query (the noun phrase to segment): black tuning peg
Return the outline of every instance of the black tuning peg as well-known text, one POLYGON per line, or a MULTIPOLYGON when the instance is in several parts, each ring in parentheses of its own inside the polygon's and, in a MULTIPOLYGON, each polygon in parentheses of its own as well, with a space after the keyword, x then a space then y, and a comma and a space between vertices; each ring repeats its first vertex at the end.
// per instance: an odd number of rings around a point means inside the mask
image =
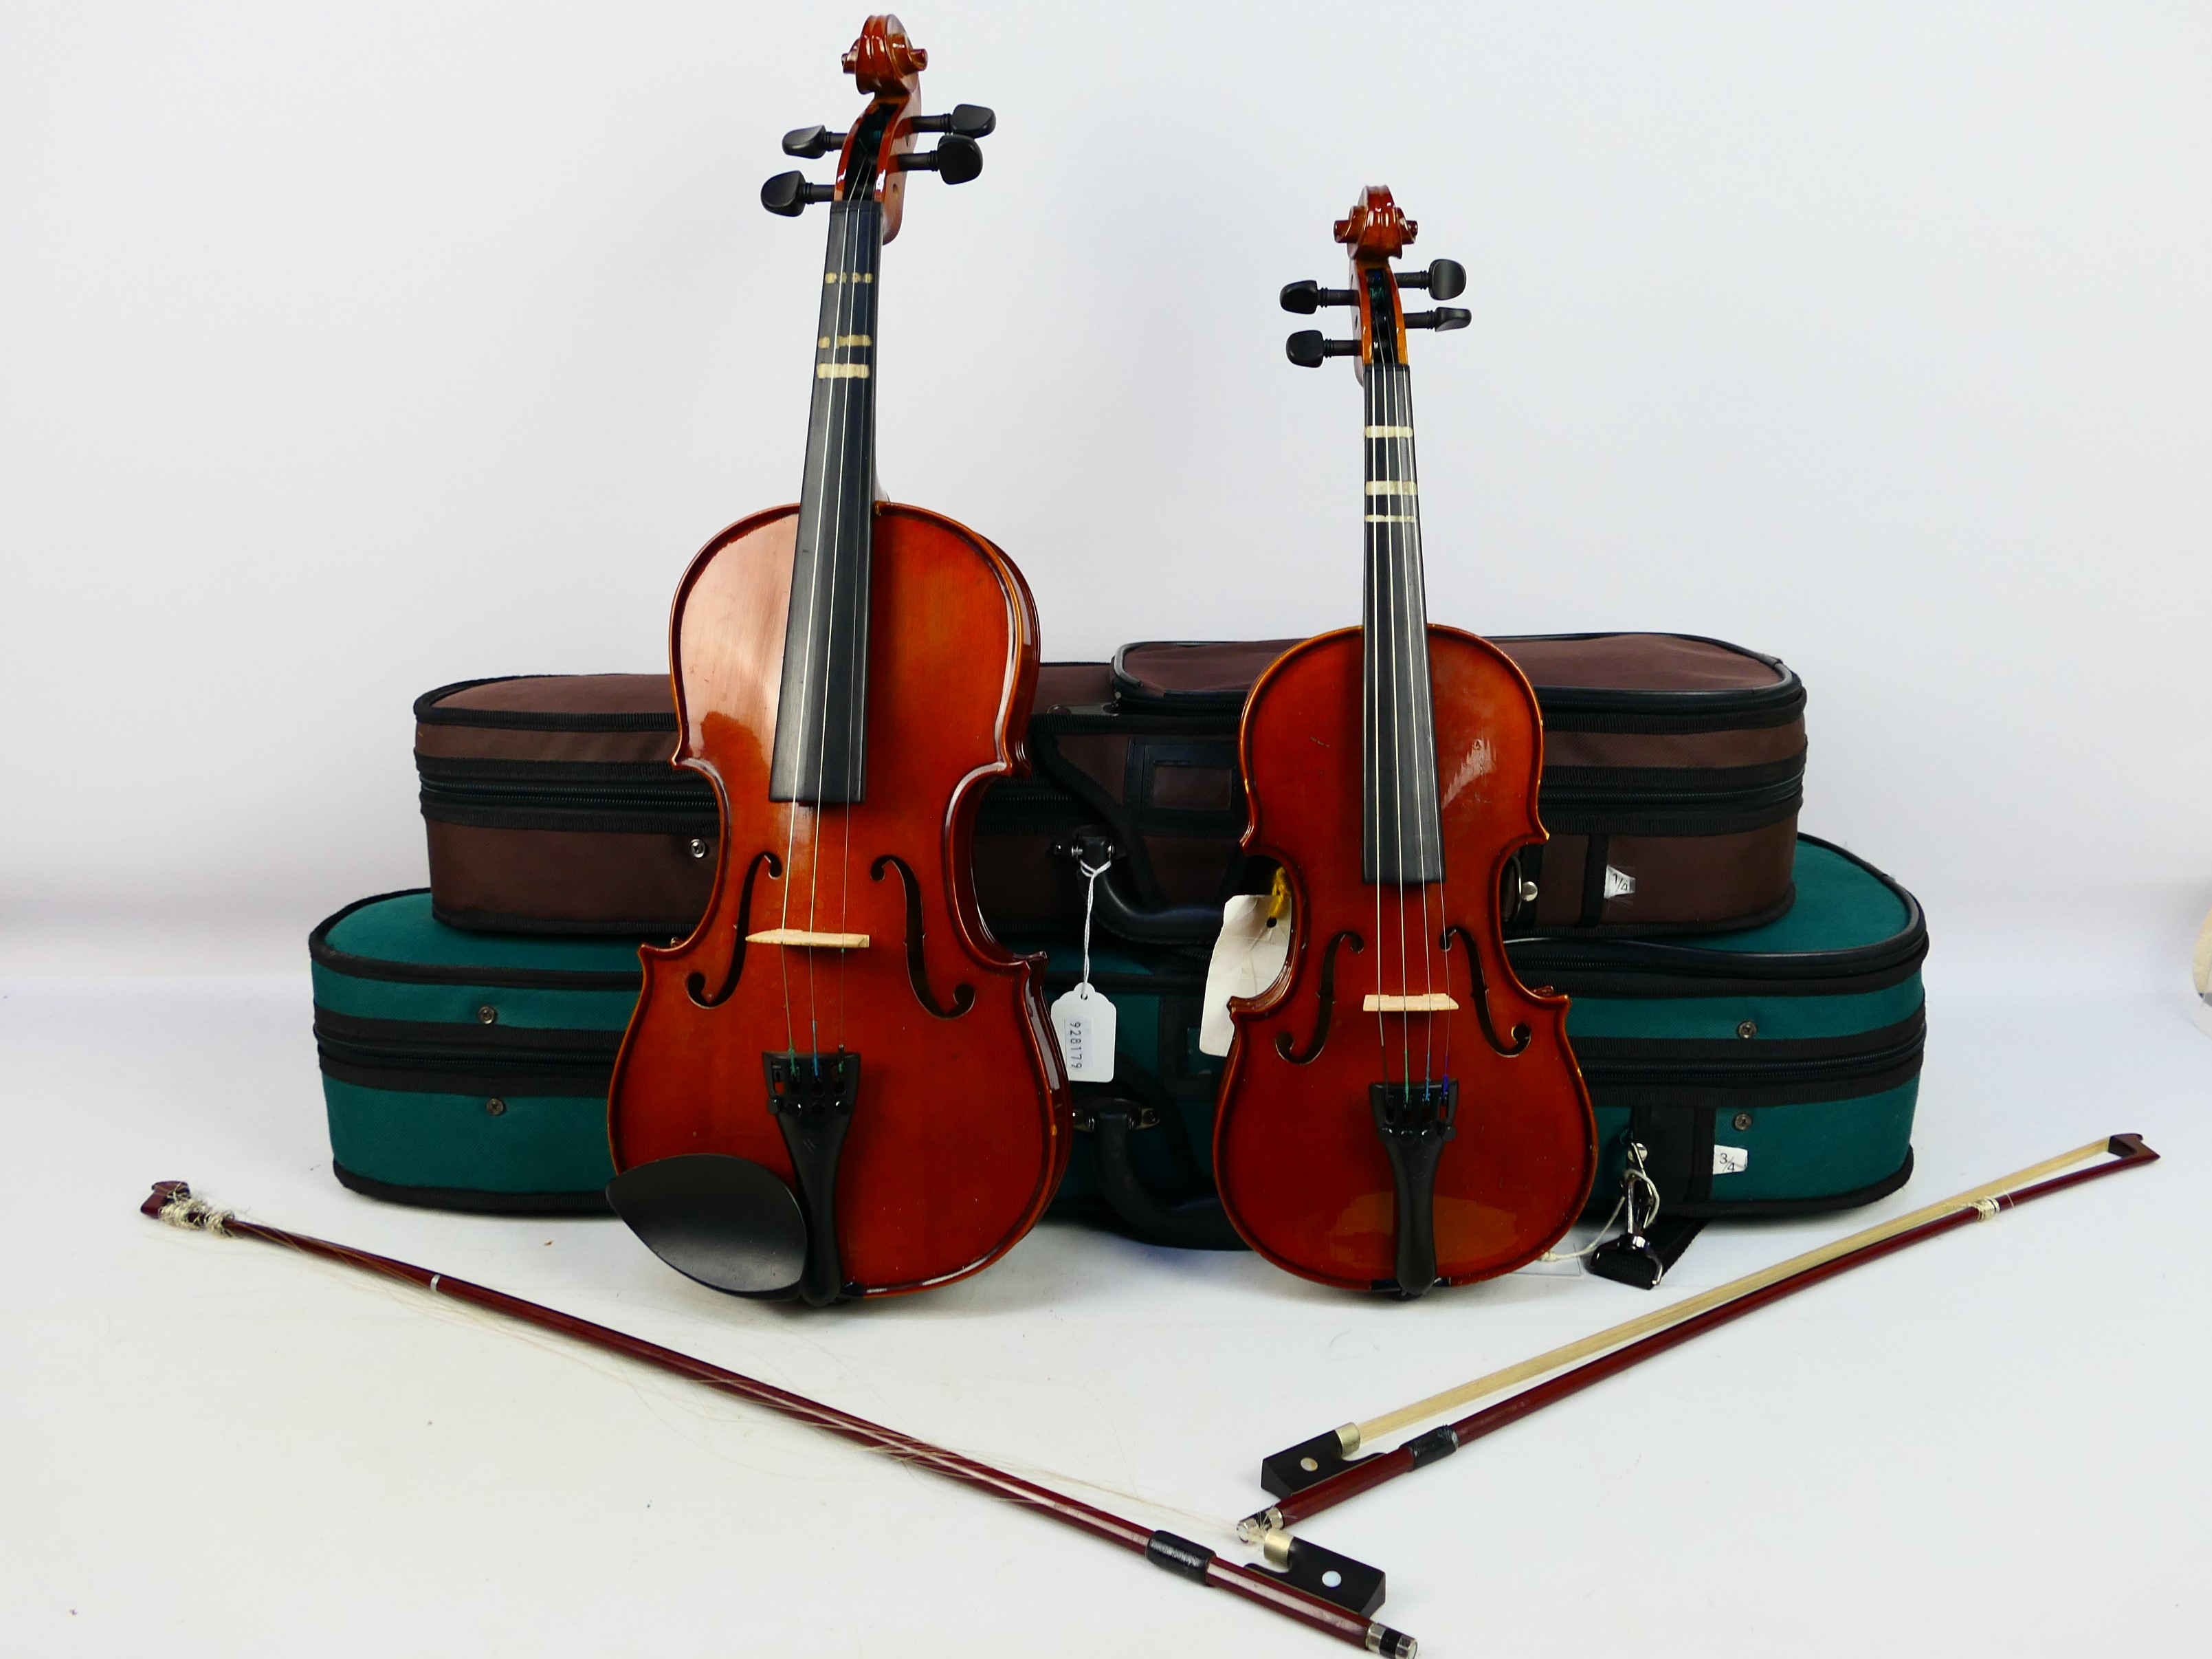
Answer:
POLYGON ((848 136, 845 133, 832 133, 821 125, 792 130, 784 135, 781 144, 784 153, 789 155, 811 159, 817 158, 833 149, 841 149, 848 136))
POLYGON ((1449 331, 1467 327, 1471 321, 1471 313, 1466 309, 1449 307, 1439 307, 1431 312, 1405 313, 1402 319, 1403 325, 1409 329, 1432 329, 1441 331, 1449 331))
POLYGON ((1360 348, 1358 340, 1336 341, 1327 340, 1318 331, 1302 331, 1288 337, 1285 343, 1286 356, 1291 362, 1300 367, 1318 368, 1327 357, 1355 356, 1360 348))
POLYGON ((797 216, 811 203, 833 200, 835 193, 833 185, 810 184, 800 173, 794 171, 774 176, 764 183, 761 191, 761 203, 767 210, 785 216, 797 216))
POLYGON ((1310 315, 1322 306, 1350 306, 1358 302, 1356 291, 1323 289, 1310 280, 1289 283, 1283 288, 1279 298, 1284 311, 1310 315))
POLYGON ((938 172, 946 184, 956 185, 970 181, 980 174, 984 161, 981 147, 971 138, 955 134, 941 139, 934 149, 927 153, 909 152, 901 156, 898 164, 901 171, 931 170, 938 172))
POLYGON ((992 134, 995 129, 995 112, 988 106, 961 103, 948 115, 917 117, 911 121, 911 130, 917 132, 949 133, 969 139, 980 139, 992 134))
POLYGON ((1464 266, 1458 262, 1448 259, 1437 259, 1424 271, 1401 272, 1397 278, 1400 287, 1425 289, 1432 298, 1442 301, 1455 298, 1465 291, 1466 276, 1464 266))

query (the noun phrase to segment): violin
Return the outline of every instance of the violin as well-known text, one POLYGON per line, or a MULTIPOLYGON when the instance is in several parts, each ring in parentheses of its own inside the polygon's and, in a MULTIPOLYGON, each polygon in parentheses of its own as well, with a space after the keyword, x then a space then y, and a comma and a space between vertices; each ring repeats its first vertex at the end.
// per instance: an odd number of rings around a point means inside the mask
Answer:
POLYGON ((900 228, 907 174, 930 169, 951 184, 976 177, 993 112, 968 104, 938 117, 916 112, 926 57, 894 16, 871 16, 842 64, 868 101, 847 133, 804 127, 783 139, 787 155, 838 157, 834 186, 783 173, 763 187, 763 206, 790 216, 826 202, 829 220, 801 498, 732 524, 698 553, 678 589, 670 624, 680 764, 712 782, 720 810, 716 880, 704 918, 681 944, 642 949, 643 985, 613 1073, 608 1113, 616 1211, 670 1264, 720 1291, 815 1304, 916 1291, 975 1273, 1007 1250, 1041 1215, 1065 1169, 1072 1130, 1066 1089, 1041 998, 1042 963, 998 945, 978 912, 971 871, 975 812, 990 782, 1028 769, 1021 737, 1037 676, 1038 620, 1025 580, 999 547, 946 516, 876 497, 874 402, 881 250, 900 228))
POLYGON ((1246 1242, 1277 1265, 1323 1284, 1411 1296, 1504 1273, 1534 1258, 1563 1236, 1587 1201, 1597 1158, 1589 1096, 1565 1035, 1566 998, 1528 990, 1516 978, 1503 949, 1502 902, 1521 887, 1517 852, 1546 838, 1535 809, 1542 738, 1534 694, 1511 660, 1478 636, 1426 621, 1407 333, 1465 327, 1466 310, 1403 311, 1402 288, 1449 300, 1464 289, 1464 269, 1449 259, 1401 274, 1391 267, 1417 233, 1384 188, 1370 187, 1334 231, 1351 255, 1348 289, 1293 283, 1281 295, 1285 310, 1355 307, 1358 337, 1334 342, 1310 330, 1290 337, 1287 356, 1298 366, 1354 356, 1363 387, 1364 619, 1291 647, 1255 682, 1243 715, 1239 746, 1252 809, 1246 851, 1279 864, 1291 895, 1289 952, 1277 981, 1257 997, 1231 1000, 1234 1035, 1218 1096, 1214 1164, 1225 1212, 1246 1242))

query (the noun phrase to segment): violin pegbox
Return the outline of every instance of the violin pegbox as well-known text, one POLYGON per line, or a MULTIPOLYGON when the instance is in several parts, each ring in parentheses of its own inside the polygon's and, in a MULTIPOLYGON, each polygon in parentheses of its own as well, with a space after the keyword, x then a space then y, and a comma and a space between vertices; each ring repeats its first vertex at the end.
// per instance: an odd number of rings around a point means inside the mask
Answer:
POLYGON ((1428 312, 1406 313, 1399 303, 1401 288, 1425 289, 1436 300, 1453 299, 1465 290, 1465 268, 1452 259, 1437 259, 1425 270, 1395 273, 1389 266, 1418 236, 1418 222, 1406 217, 1385 186, 1368 186, 1346 216, 1334 226, 1335 240, 1347 246, 1352 264, 1352 287, 1328 289, 1310 280, 1289 283, 1280 292, 1280 304, 1285 311, 1308 315, 1324 307, 1357 307, 1361 330, 1355 339, 1329 340, 1316 330, 1300 331, 1286 339, 1286 356, 1294 365, 1315 368, 1329 357, 1356 357, 1363 368, 1372 362, 1405 362, 1405 331, 1412 328, 1449 331, 1467 327, 1472 318, 1468 310, 1440 306, 1428 312))
POLYGON ((884 209, 884 240, 895 237, 902 217, 904 175, 912 171, 933 171, 948 184, 966 183, 979 175, 983 165, 980 141, 995 130, 995 114, 988 106, 961 103, 948 114, 927 117, 909 112, 918 101, 920 74, 928 62, 927 51, 911 43, 897 17, 887 14, 868 17, 860 36, 842 57, 842 66, 871 101, 848 131, 835 132, 820 125, 792 130, 781 140, 786 155, 815 160, 835 149, 840 155, 836 184, 812 184, 798 170, 774 176, 761 189, 762 205, 772 213, 795 217, 813 203, 875 198, 884 209), (919 134, 944 134, 927 154, 914 149, 919 134))

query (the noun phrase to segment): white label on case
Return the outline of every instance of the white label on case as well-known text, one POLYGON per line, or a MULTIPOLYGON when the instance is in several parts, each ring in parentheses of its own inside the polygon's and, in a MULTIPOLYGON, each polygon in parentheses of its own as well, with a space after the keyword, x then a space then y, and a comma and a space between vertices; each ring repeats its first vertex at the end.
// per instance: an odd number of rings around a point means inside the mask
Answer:
POLYGON ((1748 1152, 1747 1148, 1715 1143, 1711 1173, 1717 1176, 1743 1172, 1748 1166, 1748 1152))
POLYGON ((1111 1002, 1086 981, 1055 1000, 1048 1010, 1071 1081, 1111 1082, 1115 1073, 1117 1012, 1111 1002))
POLYGON ((1637 883, 1634 876, 1608 864, 1604 872, 1602 882, 1602 897, 1607 900, 1631 896, 1636 891, 1637 883))

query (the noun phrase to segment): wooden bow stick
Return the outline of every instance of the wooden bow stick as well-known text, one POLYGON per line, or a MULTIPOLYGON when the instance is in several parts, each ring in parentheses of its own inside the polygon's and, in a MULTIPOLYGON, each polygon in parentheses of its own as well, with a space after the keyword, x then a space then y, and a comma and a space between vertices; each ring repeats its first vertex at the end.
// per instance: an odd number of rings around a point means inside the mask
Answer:
POLYGON ((2094 1179, 2158 1160, 2138 1134, 2122 1134, 2095 1141, 1588 1337, 1359 1423, 1349 1424, 1262 1460, 1261 1485, 1280 1501, 1239 1522, 1239 1536, 1261 1542, 1304 1519, 1452 1453, 1462 1446, 1713 1328, 1832 1276, 1974 1220, 2094 1179), (1387 1453, 1357 1457, 1362 1445, 1446 1411, 1577 1364, 1586 1363, 1474 1414, 1417 1437, 1387 1453), (2056 1173, 2104 1153, 2115 1161, 2063 1176, 2056 1173))
POLYGON ((413 1285, 678 1375, 1030 1510, 1078 1530, 1144 1556, 1158 1567, 1236 1595, 1371 1653, 1414 1659, 1415 1638, 1297 1588, 1269 1572, 1223 1561, 1212 1550, 1165 1531, 1151 1529, 981 1462, 788 1391, 640 1339, 478 1285, 334 1243, 239 1218, 193 1196, 186 1182, 161 1181, 141 1206, 142 1212, 170 1224, 216 1235, 260 1240, 413 1285))

